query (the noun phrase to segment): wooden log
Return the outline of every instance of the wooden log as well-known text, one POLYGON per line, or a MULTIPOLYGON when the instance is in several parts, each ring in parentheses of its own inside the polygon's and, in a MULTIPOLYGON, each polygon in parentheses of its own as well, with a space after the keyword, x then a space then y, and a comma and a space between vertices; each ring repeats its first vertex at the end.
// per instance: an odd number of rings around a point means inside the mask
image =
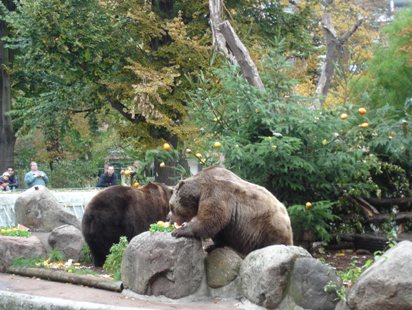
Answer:
POLYGON ((361 209, 366 217, 369 219, 376 215, 380 214, 378 210, 373 206, 363 199, 358 197, 350 197, 350 200, 356 205, 361 208, 361 209))
POLYGON ((381 207, 391 207, 396 205, 399 206, 408 206, 412 205, 412 197, 391 198, 385 198, 381 199, 377 198, 371 198, 373 197, 365 199, 368 201, 368 202, 376 206, 381 207))
POLYGON ((65 271, 37 268, 13 267, 9 267, 7 270, 8 273, 31 277, 35 277, 48 280, 59 282, 68 283, 87 286, 117 292, 121 292, 123 288, 122 282, 104 279, 91 275, 81 275, 73 273, 69 273, 65 271))
POLYGON ((399 212, 394 216, 391 214, 383 214, 375 215, 368 220, 371 222, 383 222, 388 221, 392 219, 396 221, 397 222, 403 222, 412 219, 412 212, 399 212))

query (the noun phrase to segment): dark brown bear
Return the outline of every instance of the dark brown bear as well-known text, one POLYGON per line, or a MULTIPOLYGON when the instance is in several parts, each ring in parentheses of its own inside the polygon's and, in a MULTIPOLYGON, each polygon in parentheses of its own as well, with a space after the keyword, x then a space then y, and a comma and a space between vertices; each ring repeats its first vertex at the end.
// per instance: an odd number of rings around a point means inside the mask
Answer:
POLYGON ((293 245, 293 238, 290 219, 284 205, 263 187, 245 181, 227 169, 216 166, 205 169, 196 175, 178 183, 169 202, 172 215, 171 220, 179 225, 186 224, 172 232, 173 236, 180 237, 212 238, 215 246, 229 246, 242 254, 246 255, 254 250, 275 244, 293 245))
POLYGON ((85 239, 90 248, 93 258, 95 267, 103 265, 112 245, 119 242, 120 236, 126 236, 129 241, 135 236, 150 229, 150 224, 161 220, 165 220, 169 211, 169 207, 168 202, 171 196, 172 192, 171 188, 163 184, 157 183, 150 183, 140 188, 134 188, 122 186, 113 186, 106 189, 97 194, 90 202, 87 206, 82 221, 82 231, 85 239))

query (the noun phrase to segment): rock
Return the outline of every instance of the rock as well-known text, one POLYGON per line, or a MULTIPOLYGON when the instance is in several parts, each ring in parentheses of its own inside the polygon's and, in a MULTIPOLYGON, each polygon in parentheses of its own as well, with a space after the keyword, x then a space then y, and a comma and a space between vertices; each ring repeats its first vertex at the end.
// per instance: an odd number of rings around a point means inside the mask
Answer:
POLYGON ((0 271, 4 272, 12 263, 15 259, 19 258, 23 258, 44 257, 47 255, 46 250, 41 242, 37 237, 33 236, 28 238, 20 237, 16 237, 0 236, 0 271))
MULTIPOLYGON (((286 296, 279 305, 276 309, 283 310, 307 310, 297 305, 293 299, 293 298, 288 295, 286 295, 286 296)), ((312 309, 317 309, 315 308, 309 308, 312 309)))
POLYGON ((80 230, 75 227, 71 225, 63 225, 54 229, 49 235, 48 242, 52 248, 61 251, 64 255, 66 259, 73 259, 73 261, 78 261, 80 256, 81 251, 85 243, 82 234, 80 230))
POLYGON ((241 285, 241 281, 240 277, 236 277, 235 279, 228 284, 222 287, 216 288, 214 288, 208 287, 208 291, 209 295, 213 298, 228 299, 228 298, 235 299, 239 299, 243 298, 242 290, 241 285))
POLYGON ((205 254, 200 240, 192 238, 173 238, 170 233, 155 233, 145 232, 136 236, 132 239, 123 256, 121 274, 124 287, 133 291, 139 294, 150 295, 163 295, 169 298, 175 299, 187 296, 196 292, 205 276, 204 258, 205 254))
POLYGON ((302 257, 296 259, 291 275, 289 284, 288 293, 293 299, 296 304, 303 308, 308 309, 327 310, 329 309, 334 310, 338 301, 338 297, 335 291, 325 292, 324 287, 330 282, 336 283, 339 289, 341 282, 336 273, 336 271, 329 266, 321 263, 319 260, 309 257, 302 257))
POLYGON ((276 308, 285 296, 289 278, 295 260, 299 257, 312 257, 304 248, 294 246, 274 245, 251 252, 244 260, 241 266, 240 274, 242 285, 242 289, 244 296, 254 303, 267 308, 276 308))
POLYGON ((346 303, 346 302, 342 300, 338 302, 334 310, 350 310, 350 309, 346 303))
POLYGON ((208 254, 205 261, 206 267, 207 283, 209 287, 216 288, 222 287, 227 285, 235 279, 238 275, 241 263, 243 261, 239 254, 229 247, 224 247, 220 248, 217 248, 208 254))
POLYGON ((65 224, 73 225, 80 230, 80 221, 73 215, 65 210, 58 202, 51 192, 45 186, 35 186, 22 193, 17 199, 15 205, 16 224, 22 224, 33 230, 49 232, 55 228, 65 224))
POLYGON ((408 241, 403 241, 383 254, 381 258, 365 271, 349 292, 347 302, 350 309, 363 310, 375 309, 384 310, 390 309, 405 310, 412 308, 412 242, 408 241))

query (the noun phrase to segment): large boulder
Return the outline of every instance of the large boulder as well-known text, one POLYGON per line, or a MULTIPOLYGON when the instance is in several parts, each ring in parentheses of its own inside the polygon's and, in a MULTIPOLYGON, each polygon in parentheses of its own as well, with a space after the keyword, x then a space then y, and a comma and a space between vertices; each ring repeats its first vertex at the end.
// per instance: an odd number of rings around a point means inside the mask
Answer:
POLYGON ((15 205, 16 224, 22 224, 35 231, 43 231, 50 232, 55 228, 65 224, 73 225, 80 230, 80 222, 75 216, 64 209, 50 191, 45 186, 35 186, 22 193, 17 199, 15 205))
POLYGON ((80 255, 81 251, 85 243, 83 237, 82 232, 74 226, 70 225, 63 225, 56 228, 49 234, 48 242, 52 248, 61 251, 64 255, 66 259, 71 259, 78 262, 80 255))
POLYGON ((325 292, 325 288, 328 283, 334 283, 339 287, 341 283, 334 269, 327 265, 323 264, 317 259, 309 257, 301 257, 296 259, 291 274, 288 291, 288 295, 290 295, 295 303, 305 309, 328 310, 334 310, 338 301, 338 297, 335 291, 325 292))
POLYGON ((123 256, 121 274, 124 287, 131 290, 136 293, 146 295, 163 295, 169 298, 176 299, 187 296, 194 293, 198 290, 205 275, 204 260, 205 255, 200 240, 191 238, 173 238, 170 233, 155 233, 145 232, 134 237, 128 246, 123 256))
POLYGON ((208 254, 205 261, 206 265, 206 269, 207 281, 208 286, 212 288, 217 288, 222 287, 227 285, 231 282, 238 276, 241 264, 243 260, 238 253, 229 247, 225 247, 221 248, 217 248, 208 254))
POLYGON ((0 236, 0 271, 4 271, 12 264, 13 260, 20 258, 25 258, 44 257, 47 255, 46 250, 43 245, 39 238, 32 236, 28 238, 16 237, 0 236))
POLYGON ((300 257, 312 257, 304 248, 293 246, 273 245, 251 252, 244 260, 241 266, 240 273, 243 295, 252 302, 263 307, 275 309, 286 295, 288 285, 291 271, 293 267, 295 260, 300 257))
POLYGON ((347 302, 350 309, 363 310, 375 309, 384 310, 394 309, 401 310, 412 309, 412 242, 408 241, 403 241, 383 254, 381 258, 362 274, 358 281, 349 292, 347 302))

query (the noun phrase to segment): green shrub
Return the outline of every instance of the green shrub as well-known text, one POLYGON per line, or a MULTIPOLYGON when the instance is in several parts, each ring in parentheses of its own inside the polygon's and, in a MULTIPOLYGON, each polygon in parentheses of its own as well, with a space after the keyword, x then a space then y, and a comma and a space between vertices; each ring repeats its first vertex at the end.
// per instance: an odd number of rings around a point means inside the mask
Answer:
POLYGON ((333 214, 332 209, 333 204, 329 201, 320 201, 312 204, 308 202, 306 205, 293 205, 287 208, 291 220, 294 234, 298 239, 302 236, 304 232, 311 232, 316 239, 328 242, 331 239, 330 232, 331 223, 339 219, 340 218, 333 214))
POLYGON ((79 261, 80 263, 87 264, 92 264, 93 260, 93 259, 90 248, 89 247, 87 244, 85 244, 82 249, 80 254, 79 261))
POLYGON ((121 264, 123 255, 128 245, 128 242, 126 237, 125 236, 121 236, 119 242, 120 243, 115 244, 114 243, 110 249, 110 253, 107 257, 105 262, 103 266, 103 269, 112 276, 116 280, 121 280, 121 264))

